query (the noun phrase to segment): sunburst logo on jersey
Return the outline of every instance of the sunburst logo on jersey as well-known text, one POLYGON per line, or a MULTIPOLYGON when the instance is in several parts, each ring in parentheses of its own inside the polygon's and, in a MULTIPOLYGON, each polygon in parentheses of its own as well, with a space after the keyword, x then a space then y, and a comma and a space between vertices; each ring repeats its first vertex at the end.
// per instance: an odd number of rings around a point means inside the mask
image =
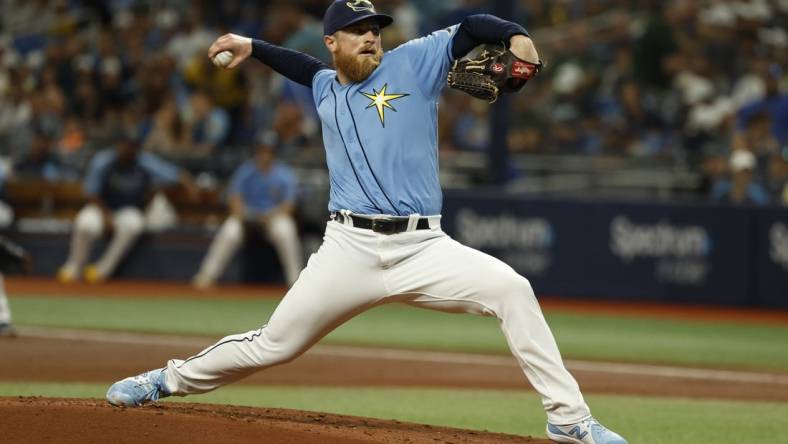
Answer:
POLYGON ((387 85, 386 83, 380 91, 373 88, 373 93, 368 93, 362 92, 360 93, 372 101, 365 109, 376 107, 382 125, 385 129, 385 109, 388 108, 395 112, 398 111, 388 102, 408 96, 410 94, 387 94, 387 85))

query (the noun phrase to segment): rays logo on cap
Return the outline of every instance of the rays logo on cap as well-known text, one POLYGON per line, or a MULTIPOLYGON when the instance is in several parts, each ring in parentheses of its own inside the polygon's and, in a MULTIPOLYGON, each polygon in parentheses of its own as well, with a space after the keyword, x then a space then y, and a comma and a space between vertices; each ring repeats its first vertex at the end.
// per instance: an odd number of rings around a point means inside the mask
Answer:
POLYGON ((375 13, 375 9, 372 3, 368 0, 357 0, 353 1, 349 1, 345 4, 355 12, 369 11, 375 13))

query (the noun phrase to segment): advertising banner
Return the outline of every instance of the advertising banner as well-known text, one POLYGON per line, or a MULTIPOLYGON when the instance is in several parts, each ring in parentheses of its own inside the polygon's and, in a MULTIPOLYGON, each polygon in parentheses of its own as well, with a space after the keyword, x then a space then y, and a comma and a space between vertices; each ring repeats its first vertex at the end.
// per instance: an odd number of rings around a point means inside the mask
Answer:
POLYGON ((760 298, 760 305, 775 307, 788 307, 788 209, 780 208, 759 210, 757 214, 758 223, 756 233, 755 248, 758 254, 755 271, 757 282, 757 291, 760 298))
POLYGON ((751 294, 752 279, 748 269, 753 253, 749 237, 754 223, 752 212, 733 207, 647 204, 612 202, 557 201, 509 196, 494 198, 466 193, 447 193, 444 204, 443 228, 459 241, 497 257, 531 280, 538 294, 577 297, 628 299, 723 305, 746 305, 751 294))

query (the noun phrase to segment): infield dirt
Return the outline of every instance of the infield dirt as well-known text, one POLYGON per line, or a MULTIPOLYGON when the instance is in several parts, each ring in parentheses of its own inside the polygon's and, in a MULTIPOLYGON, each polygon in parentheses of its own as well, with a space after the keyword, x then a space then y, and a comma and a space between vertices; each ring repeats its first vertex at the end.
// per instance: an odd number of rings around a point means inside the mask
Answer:
MULTIPOLYGON (((0 399, 0 442, 20 443, 151 442, 189 442, 362 443, 550 443, 542 439, 436 427, 392 421, 289 410, 196 404, 169 403, 137 409, 117 409, 98 399, 54 399, 17 397, 0 399)), ((0 340, 0 382, 88 382, 107 383, 153 368, 161 367, 168 359, 189 357, 218 338, 198 338, 195 346, 159 345, 111 342, 112 333, 107 333, 105 341, 58 338, 56 333, 48 337, 27 335, 23 326, 20 338, 0 340)), ((529 390, 528 384, 513 358, 510 365, 452 364, 415 360, 379 359, 373 355, 349 357, 309 352, 292 363, 257 373, 238 384, 397 387, 442 387, 529 390)), ((778 384, 627 374, 616 375, 591 371, 572 370, 586 393, 603 393, 723 399, 788 401, 788 384, 778 384)), ((27 294, 51 293, 55 287, 40 288, 31 280, 15 282, 17 291, 28 285, 27 294)), ((160 293, 132 287, 133 292, 140 294, 160 293)), ((171 294, 180 294, 183 286, 172 286, 171 294)), ((770 321, 782 324, 785 319, 776 317, 770 321)))
POLYGON ((3 442, 16 443, 44 443, 77 444, 100 442, 125 443, 153 442, 164 443, 298 443, 356 444, 361 443, 551 443, 547 440, 499 434, 461 430, 391 421, 280 409, 270 409, 198 404, 164 404, 132 409, 114 408, 99 400, 31 398, 0 398, 0 416, 3 420, 3 442))
MULTIPOLYGON (((547 440, 374 419, 290 410, 194 404, 168 403, 136 409, 118 409, 96 399, 55 399, 19 397, 0 399, 0 422, 3 442, 17 443, 156 442, 220 443, 245 442, 304 443, 550 443, 547 440)), ((238 384, 273 385, 300 384, 334 386, 401 386, 528 389, 528 385, 517 366, 497 367, 470 364, 456 365, 413 361, 381 360, 370 357, 335 357, 308 353, 292 363, 257 373, 238 384)), ((80 340, 25 337, 24 327, 20 338, 0 340, 0 381, 99 382, 106 383, 162 365, 168 358, 189 356, 200 348, 125 344, 80 340)), ((625 393, 742 399, 788 400, 788 387, 780 385, 702 381, 636 376, 614 377, 587 372, 575 372, 586 392, 625 393)))

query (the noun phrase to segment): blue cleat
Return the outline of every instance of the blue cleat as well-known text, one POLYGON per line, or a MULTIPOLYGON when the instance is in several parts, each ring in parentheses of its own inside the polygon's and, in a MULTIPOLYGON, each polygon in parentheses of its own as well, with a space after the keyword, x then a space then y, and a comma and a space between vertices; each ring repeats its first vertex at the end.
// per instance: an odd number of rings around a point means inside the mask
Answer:
POLYGON ((152 370, 133 377, 129 377, 117 382, 110 387, 106 395, 107 401, 114 406, 125 407, 133 407, 140 406, 149 402, 154 402, 161 398, 171 395, 164 387, 164 368, 161 369, 152 370))
POLYGON ((592 417, 579 423, 559 426, 547 422, 547 434, 548 438, 558 443, 575 444, 627 444, 626 440, 616 433, 607 429, 592 417))

